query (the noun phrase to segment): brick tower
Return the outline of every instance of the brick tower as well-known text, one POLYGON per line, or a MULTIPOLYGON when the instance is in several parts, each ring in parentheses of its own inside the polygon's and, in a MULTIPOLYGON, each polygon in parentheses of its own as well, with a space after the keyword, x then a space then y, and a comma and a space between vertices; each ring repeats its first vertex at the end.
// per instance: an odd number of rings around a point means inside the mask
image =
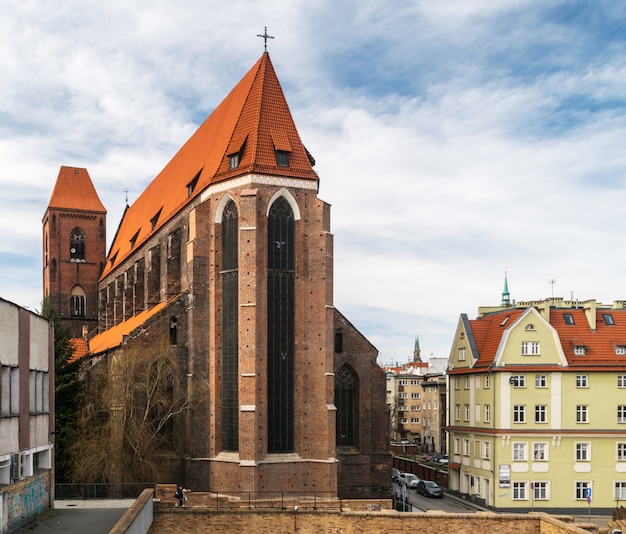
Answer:
POLYGON ((62 166, 43 219, 43 279, 44 297, 48 298, 64 324, 70 329, 72 337, 83 337, 85 326, 88 333, 97 327, 97 283, 106 258, 106 211, 97 194, 86 169, 62 166))

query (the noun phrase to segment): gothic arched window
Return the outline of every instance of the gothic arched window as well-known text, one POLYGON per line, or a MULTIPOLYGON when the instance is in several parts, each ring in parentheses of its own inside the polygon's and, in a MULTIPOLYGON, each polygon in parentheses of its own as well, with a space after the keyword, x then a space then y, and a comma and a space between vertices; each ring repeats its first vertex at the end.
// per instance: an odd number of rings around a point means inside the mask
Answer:
POLYGON ((85 262, 85 242, 86 240, 84 231, 78 227, 73 229, 70 235, 70 260, 73 262, 85 262))
POLYGON ((222 294, 222 332, 221 336, 222 346, 222 450, 233 451, 238 451, 238 419, 239 415, 238 396, 238 331, 238 222, 238 212, 234 200, 229 200, 225 207, 222 216, 222 267, 221 272, 222 294))
POLYGON ((77 285, 72 288, 70 296, 70 315, 74 317, 84 317, 86 314, 86 294, 83 288, 77 285))
POLYGON ((294 308, 295 264, 294 241, 294 214, 285 197, 279 197, 270 208, 268 218, 268 276, 267 291, 268 313, 267 328, 268 350, 268 453, 285 453, 294 451, 294 308))
POLYGON ((335 393, 336 419, 336 442, 337 446, 358 446, 357 440, 358 404, 358 382, 353 372, 348 366, 344 365, 339 369, 335 375, 335 393))

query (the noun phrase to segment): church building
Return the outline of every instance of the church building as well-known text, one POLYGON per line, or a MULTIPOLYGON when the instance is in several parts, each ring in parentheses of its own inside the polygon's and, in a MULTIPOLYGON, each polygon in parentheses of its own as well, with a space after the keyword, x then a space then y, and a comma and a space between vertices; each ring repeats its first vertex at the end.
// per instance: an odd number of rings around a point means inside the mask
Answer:
POLYGON ((267 51, 263 55, 125 212, 107 255, 105 247, 106 214, 86 169, 62 166, 44 220, 44 297, 49 297, 76 337, 84 338, 91 361, 114 374, 114 365, 135 350, 147 355, 164 346, 172 373, 171 395, 184 402, 168 423, 169 457, 157 470, 157 482, 177 482, 195 490, 229 493, 249 492, 261 498, 266 492, 321 493, 334 497, 378 498, 390 496, 389 422, 385 394, 385 372, 376 364, 377 350, 333 305, 333 237, 330 226, 330 205, 318 198, 319 177, 314 169, 315 161, 301 140, 267 51))

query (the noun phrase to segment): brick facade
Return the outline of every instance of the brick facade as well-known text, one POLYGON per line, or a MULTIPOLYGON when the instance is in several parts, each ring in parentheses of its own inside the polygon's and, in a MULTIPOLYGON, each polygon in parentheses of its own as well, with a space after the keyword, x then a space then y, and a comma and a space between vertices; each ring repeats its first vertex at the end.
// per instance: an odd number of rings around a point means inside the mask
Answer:
MULTIPOLYGON (((235 137, 243 166, 247 154, 257 154, 249 172, 230 167, 228 157, 219 163, 220 174, 196 194, 192 188, 203 173, 188 163, 198 155, 189 148, 201 140, 195 135, 125 214, 98 285, 100 334, 89 342, 93 352, 123 357, 125 351, 169 345, 176 377, 175 391, 185 393, 186 409, 175 416, 171 451, 180 463, 168 461, 159 470, 157 482, 177 482, 196 490, 232 493, 296 492, 322 494, 331 499, 340 495, 390 497, 390 473, 384 375, 376 363, 377 350, 333 308, 333 237, 330 231, 330 206, 318 198, 318 178, 312 168, 312 159, 300 141, 267 55, 253 68, 264 71, 239 83, 260 80, 263 99, 240 102, 244 113, 263 102, 271 107, 248 116, 250 122, 262 115, 267 122, 242 135, 236 130, 225 138, 229 147, 235 137), (354 410, 359 439, 349 451, 336 449, 335 370, 347 364, 356 377, 358 405, 354 410), (293 241, 287 245, 294 264, 271 280, 289 280, 283 301, 276 301, 268 282, 278 269, 269 262, 287 242, 271 241, 269 213, 276 202, 288 205, 293 222, 293 241), (223 246, 223 210, 232 201, 237 210, 236 292, 223 288, 224 272, 234 270, 225 266, 223 246), (236 399, 228 398, 226 347, 236 346, 236 399), (236 298, 236 343, 225 326, 224 313, 236 298), (160 219, 167 197, 183 190, 188 196, 160 219), (272 380, 272 368, 284 369, 281 359, 292 365, 293 373, 272 380), (287 350, 270 348, 277 332, 285 333, 287 350), (333 353, 336 332, 341 330, 345 338, 343 354, 333 353), (280 165, 275 159, 274 150, 289 151, 290 164, 280 165), (236 449, 224 446, 223 436, 238 434, 236 449), (236 401, 236 426, 228 416, 228 406, 236 401), (192 172, 177 190, 173 182, 184 172, 192 172), (273 433, 282 435, 279 453, 269 435, 273 433), (268 146, 267 151, 254 152, 256 146, 268 146), (113 343, 114 332, 124 331, 113 343)), ((239 84, 227 99, 239 99, 239 84)), ((102 359, 112 365, 117 358, 102 359)), ((242 119, 241 129, 250 124, 242 119)), ((209 153, 217 152, 214 142, 209 153)))

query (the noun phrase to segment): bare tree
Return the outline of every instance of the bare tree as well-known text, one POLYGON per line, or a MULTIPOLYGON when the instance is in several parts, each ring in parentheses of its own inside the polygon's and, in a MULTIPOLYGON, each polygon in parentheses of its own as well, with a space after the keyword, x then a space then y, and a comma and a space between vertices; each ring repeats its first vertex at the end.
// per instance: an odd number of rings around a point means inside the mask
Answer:
POLYGON ((163 344, 148 346, 132 346, 119 349, 95 366, 88 372, 86 400, 82 410, 80 420, 81 436, 74 445, 75 482, 137 482, 158 481, 161 473, 167 476, 167 465, 176 459, 176 444, 174 428, 177 417, 188 407, 186 391, 180 387, 177 378, 180 374, 176 361, 171 357, 169 344, 163 344))

